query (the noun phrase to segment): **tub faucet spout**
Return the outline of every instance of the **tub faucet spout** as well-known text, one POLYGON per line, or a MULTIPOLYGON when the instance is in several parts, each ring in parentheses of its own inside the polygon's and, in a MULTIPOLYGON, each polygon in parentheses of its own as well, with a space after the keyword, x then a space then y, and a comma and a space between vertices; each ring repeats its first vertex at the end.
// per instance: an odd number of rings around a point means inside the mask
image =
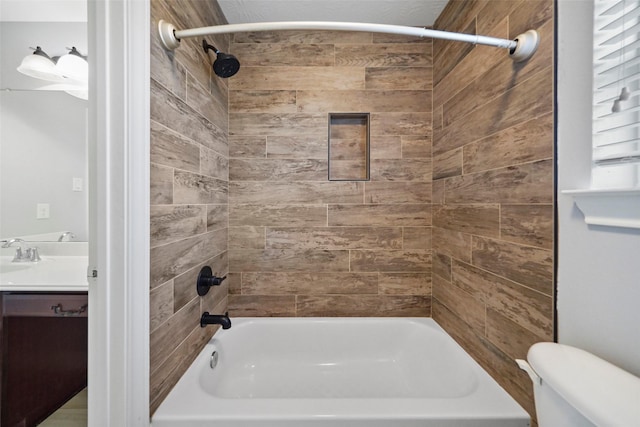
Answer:
POLYGON ((201 317, 200 323, 201 327, 205 327, 207 325, 218 324, 222 326, 222 329, 229 329, 231 326, 231 321, 228 316, 228 311, 223 315, 212 315, 208 312, 204 312, 201 317))

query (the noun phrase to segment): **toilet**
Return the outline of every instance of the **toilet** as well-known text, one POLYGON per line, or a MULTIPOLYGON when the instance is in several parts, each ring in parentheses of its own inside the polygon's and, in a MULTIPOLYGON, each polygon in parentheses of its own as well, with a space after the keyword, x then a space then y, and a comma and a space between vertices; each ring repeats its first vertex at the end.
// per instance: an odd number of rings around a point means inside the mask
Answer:
POLYGON ((554 343, 537 343, 530 348, 527 355, 528 362, 520 359, 516 360, 520 368, 527 372, 533 381, 536 411, 539 427, 578 427, 589 426, 612 427, 625 427, 640 426, 640 379, 610 363, 580 349, 566 345, 554 343))

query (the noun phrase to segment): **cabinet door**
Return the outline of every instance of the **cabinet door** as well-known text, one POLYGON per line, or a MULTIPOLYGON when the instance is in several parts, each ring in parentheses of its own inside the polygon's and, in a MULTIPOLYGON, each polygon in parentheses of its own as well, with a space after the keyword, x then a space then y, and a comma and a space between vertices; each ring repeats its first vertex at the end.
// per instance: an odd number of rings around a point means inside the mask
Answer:
POLYGON ((35 426, 87 385, 87 324, 86 309, 81 309, 86 303, 87 295, 44 294, 8 294, 3 296, 2 337, 2 402, 1 425, 9 427, 20 426, 35 426))

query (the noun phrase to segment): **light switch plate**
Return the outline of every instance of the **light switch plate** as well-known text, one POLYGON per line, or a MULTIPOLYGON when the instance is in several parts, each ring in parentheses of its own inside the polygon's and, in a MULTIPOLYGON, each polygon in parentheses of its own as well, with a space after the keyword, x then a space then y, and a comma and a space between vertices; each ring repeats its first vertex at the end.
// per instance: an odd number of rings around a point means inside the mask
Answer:
POLYGON ((74 177, 73 179, 72 186, 72 191, 76 192, 80 192, 83 191, 83 179, 78 177, 74 177))
POLYGON ((46 219, 50 218, 50 205, 47 203, 38 203, 37 206, 37 212, 36 219, 46 219))

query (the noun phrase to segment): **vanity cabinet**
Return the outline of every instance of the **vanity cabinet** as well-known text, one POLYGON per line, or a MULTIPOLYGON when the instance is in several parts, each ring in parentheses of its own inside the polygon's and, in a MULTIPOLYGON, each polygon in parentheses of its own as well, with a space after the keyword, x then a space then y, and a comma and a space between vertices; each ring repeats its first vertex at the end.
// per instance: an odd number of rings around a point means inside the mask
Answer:
POLYGON ((72 397, 87 386, 87 292, 76 293, 2 292, 0 296, 0 329, 1 335, 0 358, 1 364, 0 379, 1 383, 0 400, 0 425, 4 427, 29 427, 37 425, 72 397))

